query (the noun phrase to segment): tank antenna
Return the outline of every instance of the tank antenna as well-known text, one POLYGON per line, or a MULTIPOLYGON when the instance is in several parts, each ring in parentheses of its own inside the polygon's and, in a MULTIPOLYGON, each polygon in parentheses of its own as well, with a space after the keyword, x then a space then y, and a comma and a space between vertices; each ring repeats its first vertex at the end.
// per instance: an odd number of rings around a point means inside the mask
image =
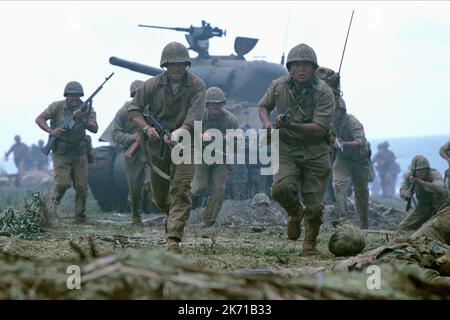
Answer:
POLYGON ((346 47, 349 34, 351 26, 354 13, 354 10, 352 10, 352 13, 348 29, 346 37, 344 46, 343 51, 341 58, 338 74, 340 74, 341 69, 344 56, 346 47))
POLYGON ((284 41, 283 47, 283 51, 281 59, 281 65, 284 65, 285 59, 285 51, 287 39, 288 31, 290 23, 291 12, 292 7, 292 3, 290 0, 289 2, 288 17, 286 25, 284 41))

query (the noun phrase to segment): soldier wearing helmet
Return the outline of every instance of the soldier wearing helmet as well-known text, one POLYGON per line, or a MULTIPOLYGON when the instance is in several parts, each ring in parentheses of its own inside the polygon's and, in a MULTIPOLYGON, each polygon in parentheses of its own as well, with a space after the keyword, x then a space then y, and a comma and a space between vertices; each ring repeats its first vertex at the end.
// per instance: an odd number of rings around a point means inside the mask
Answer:
POLYGON ((37 145, 33 144, 32 145, 30 151, 31 156, 33 164, 33 167, 38 170, 48 170, 48 156, 42 152, 42 148, 44 147, 44 142, 41 138, 37 145))
POLYGON ((75 223, 84 223, 87 217, 85 213, 86 209, 86 201, 88 193, 88 165, 92 148, 90 136, 86 135, 86 130, 97 134, 98 128, 96 120, 96 113, 92 110, 90 114, 81 111, 82 102, 81 97, 85 95, 80 82, 72 81, 65 86, 63 95, 66 99, 51 103, 35 120, 38 126, 50 135, 56 137, 57 139, 52 150, 53 164, 55 172, 54 188, 53 192, 56 203, 59 203, 66 191, 72 184, 76 192, 75 203, 75 223), (60 127, 65 118, 74 115, 75 123, 69 133, 60 127), (50 119, 50 126, 46 123, 50 119))
POLYGON ((403 181, 400 191, 400 196, 406 201, 415 195, 416 201, 415 209, 400 223, 399 230, 417 230, 422 224, 428 220, 444 206, 449 204, 448 194, 441 174, 435 169, 431 168, 428 159, 422 155, 417 155, 411 160, 410 170, 404 174, 403 181), (414 184, 414 195, 411 191, 414 184))
POLYGON ((440 156, 447 161, 449 167, 445 172, 445 179, 447 182, 447 189, 450 193, 450 141, 449 141, 441 147, 439 151, 440 156))
MULTIPOLYGON (((151 164, 150 175, 152 194, 159 208, 167 214, 166 225, 167 249, 179 253, 181 249, 179 244, 183 236, 184 228, 189 216, 192 205, 190 196, 191 186, 195 168, 193 162, 188 163, 176 164, 172 161, 170 146, 170 141, 167 136, 163 137, 165 142, 162 156, 160 156, 160 137, 158 132, 151 124, 146 122, 142 115, 146 106, 150 108, 172 132, 172 138, 177 139, 188 134, 192 137, 194 126, 194 121, 201 121, 205 106, 205 84, 200 78, 189 72, 187 68, 191 63, 187 48, 181 44, 174 41, 165 46, 162 52, 160 66, 166 69, 163 73, 147 80, 138 90, 128 109, 128 117, 137 125, 142 148, 147 161, 151 164)), ((194 139, 190 139, 192 149, 194 139)), ((187 143, 183 137, 183 144, 187 143)))
POLYGON ((400 168, 396 161, 396 156, 392 151, 388 149, 389 145, 388 141, 384 141, 377 146, 378 151, 371 160, 376 166, 377 173, 380 180, 382 191, 382 197, 393 199, 395 192, 395 188, 397 176, 400 172, 400 168))
POLYGON ((4 157, 5 161, 8 161, 9 154, 13 153, 15 165, 18 171, 18 175, 22 175, 27 169, 27 165, 30 160, 29 149, 27 145, 22 142, 21 143, 21 138, 18 134, 14 138, 15 142, 7 152, 6 152, 4 157))
MULTIPOLYGON (((132 223, 138 225, 142 223, 140 210, 141 206, 141 195, 145 186, 148 175, 148 166, 147 161, 142 150, 139 146, 139 138, 138 127, 134 122, 129 120, 127 109, 131 105, 131 101, 127 101, 117 112, 112 124, 111 134, 113 142, 119 145, 124 152, 124 162, 128 186, 128 204, 132 213, 132 223)), ((133 98, 139 88, 145 81, 135 80, 130 84, 130 97, 133 98)))
POLYGON ((335 107, 335 102, 333 92, 327 84, 317 77, 318 62, 314 50, 306 44, 299 44, 290 50, 286 64, 289 74, 274 80, 259 103, 259 115, 264 127, 268 129, 273 128, 269 115, 276 108, 278 115, 275 125, 279 130, 279 169, 273 180, 272 191, 272 198, 278 202, 286 211, 288 215, 287 235, 290 240, 297 240, 300 236, 302 219, 305 218, 305 238, 303 242, 303 255, 317 254, 316 241, 323 218, 323 209, 322 200, 331 170, 330 158, 329 133, 335 107), (300 192, 305 202, 304 210, 299 201, 300 192))
MULTIPOLYGON (((193 196, 198 197, 204 192, 208 190, 209 196, 203 213, 202 222, 202 227, 209 227, 214 224, 222 206, 225 191, 226 175, 226 166, 222 160, 222 163, 214 163, 210 164, 204 163, 196 165, 193 183, 193 196)), ((239 124, 235 116, 230 112, 224 109, 224 106, 226 101, 224 92, 219 87, 210 87, 206 92, 206 109, 203 116, 202 127, 202 138, 204 147, 211 142, 212 138, 209 133, 212 128, 220 131, 221 137, 225 143, 227 129, 235 129, 239 128, 239 124)), ((217 139, 217 135, 213 138, 217 139)))
POLYGON ((333 130, 336 137, 336 147, 335 160, 333 164, 333 176, 332 181, 336 199, 336 208, 339 216, 346 217, 348 213, 347 202, 347 192, 351 182, 355 193, 355 205, 360 217, 360 229, 368 229, 368 215, 369 191, 368 187, 370 170, 370 164, 369 145, 365 136, 364 127, 356 117, 348 113, 344 99, 340 98, 340 102, 334 114, 333 130))

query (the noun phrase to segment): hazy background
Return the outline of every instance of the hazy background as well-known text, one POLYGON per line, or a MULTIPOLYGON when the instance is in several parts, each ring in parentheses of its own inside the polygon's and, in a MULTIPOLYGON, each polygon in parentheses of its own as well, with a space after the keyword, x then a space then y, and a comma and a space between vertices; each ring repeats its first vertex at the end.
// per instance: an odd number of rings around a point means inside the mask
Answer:
MULTIPOLYGON (((159 67, 161 49, 170 41, 186 43, 183 32, 138 28, 138 23, 178 27, 201 26, 201 19, 227 31, 226 37, 210 39, 210 54, 232 54, 235 36, 255 37, 260 39, 255 48, 245 57, 249 60, 262 59, 279 64, 282 54, 301 42, 307 43, 315 49, 320 64, 338 70, 351 10, 356 10, 341 72, 343 89, 349 113, 353 114, 363 123, 369 140, 423 136, 440 136, 435 145, 425 145, 437 153, 438 144, 450 138, 450 92, 448 88, 450 81, 450 2, 326 2, 216 1, 124 2, 120 1, 60 2, 13 2, 1 1, 0 6, 0 31, 2 43, 0 54, 0 84, 3 92, 0 107, 2 123, 0 130, 0 151, 7 151, 12 144, 14 135, 19 133, 26 144, 36 143, 39 138, 48 139, 33 121, 52 101, 63 99, 64 84, 72 80, 80 81, 87 97, 112 71, 116 73, 94 100, 94 107, 98 115, 99 134, 93 136, 95 146, 101 145, 97 139, 129 96, 129 84, 136 79, 146 80, 147 76, 110 65, 108 60, 111 55, 159 67)), ((11 172, 16 172, 11 156, 9 162, 0 162, 0 166, 11 172)), ((431 165, 443 167, 445 162, 436 156, 431 165)), ((424 140, 416 140, 418 154, 423 147, 424 140)))

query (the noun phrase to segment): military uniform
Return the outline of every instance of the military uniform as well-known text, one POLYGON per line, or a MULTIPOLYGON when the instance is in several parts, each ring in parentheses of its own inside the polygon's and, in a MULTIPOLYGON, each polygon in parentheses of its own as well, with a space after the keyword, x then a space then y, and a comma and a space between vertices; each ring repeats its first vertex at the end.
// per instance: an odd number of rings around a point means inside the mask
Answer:
POLYGON ((359 147, 349 147, 344 148, 343 152, 338 151, 336 155, 336 159, 333 165, 333 184, 336 200, 336 206, 341 217, 348 213, 347 206, 347 193, 349 185, 352 181, 355 194, 355 203, 356 209, 360 216, 361 224, 361 228, 367 228, 367 220, 369 193, 368 188, 368 181, 370 169, 370 164, 368 154, 368 144, 365 135, 363 126, 353 115, 345 113, 343 116, 344 118, 339 127, 334 128, 337 137, 343 141, 359 141, 359 147))
MULTIPOLYGON (((292 241, 299 236, 298 228, 304 214, 305 222, 305 240, 303 244, 303 251, 315 251, 316 241, 320 226, 323 221, 323 206, 321 202, 326 188, 331 169, 329 136, 317 138, 306 137, 290 128, 280 128, 279 133, 279 169, 273 179, 272 196, 288 213, 288 236, 292 241), (302 195, 306 208, 304 211, 299 201, 299 194, 302 195), (290 230, 295 230, 291 234, 290 230)), ((278 114, 282 114, 290 110, 290 123, 314 123, 329 132, 335 106, 333 91, 314 73, 299 93, 298 93, 291 75, 285 75, 273 81, 258 105, 270 112, 276 107, 278 114), (304 114, 298 109, 299 104, 303 110, 304 114)), ((297 61, 312 62, 317 68, 317 61, 314 51, 303 43, 290 50, 287 64, 297 61)))
POLYGON ((400 171, 400 167, 395 161, 396 158, 394 153, 390 150, 386 149, 388 148, 387 142, 380 144, 378 148, 380 150, 373 156, 372 162, 376 164, 376 168, 381 185, 382 190, 382 194, 384 198, 392 198, 395 193, 395 188, 397 176, 400 171))
MULTIPOLYGON (((400 229, 411 229, 416 230, 425 222, 431 218, 438 210, 448 202, 448 197, 441 174, 435 169, 431 169, 428 175, 425 179, 427 186, 423 187, 416 185, 414 189, 417 201, 417 206, 400 224, 400 229)), ((403 175, 403 182, 399 192, 401 196, 411 187, 410 178, 413 172, 409 171, 403 175)))
MULTIPOLYGON (((196 165, 193 186, 193 195, 198 196, 208 189, 209 195, 203 214, 203 225, 208 226, 213 225, 222 206, 225 191, 226 175, 226 164, 211 164, 201 163, 203 164, 196 165)), ((217 119, 211 119, 208 115, 208 111, 206 110, 203 117, 202 128, 203 132, 212 128, 217 129, 225 135, 227 129, 236 129, 240 127, 235 116, 230 112, 224 109, 222 109, 220 114, 217 119)), ((208 90, 206 95, 208 103, 208 90)))
POLYGON ((13 145, 11 147, 5 155, 6 158, 11 153, 13 153, 14 157, 14 161, 15 165, 18 170, 18 175, 23 174, 26 170, 26 166, 27 162, 29 159, 29 149, 27 145, 23 143, 16 139, 16 143, 13 145))
MULTIPOLYGON (((441 156, 445 155, 448 157, 450 157, 450 141, 447 142, 447 143, 443 145, 440 149, 440 152, 441 156)), ((445 177, 447 189, 450 193, 450 164, 449 162, 449 167, 445 172, 445 177)))
MULTIPOLYGON (((133 214, 133 221, 137 223, 141 221, 139 212, 142 189, 144 185, 147 167, 147 161, 140 147, 133 156, 129 157, 124 154, 124 161, 128 185, 129 189, 128 202, 133 214)), ((119 110, 114 118, 111 133, 113 141, 121 146, 122 150, 125 152, 135 141, 134 135, 137 131, 137 127, 133 122, 129 120, 128 109, 131 103, 127 101, 119 110)))
MULTIPOLYGON (((184 163, 177 165, 172 162, 171 153, 168 146, 164 143, 164 154, 160 158, 160 141, 151 139, 140 130, 139 134, 145 156, 151 165, 150 172, 151 185, 154 202, 167 214, 166 225, 166 235, 168 239, 175 239, 179 242, 182 238, 185 225, 188 219, 192 205, 190 194, 192 180, 195 168, 193 161, 189 164, 184 163)), ((201 121, 205 106, 205 84, 200 78, 187 71, 180 85, 176 90, 172 87, 166 72, 147 80, 137 91, 132 103, 128 108, 128 112, 130 119, 136 116, 142 115, 145 106, 149 105, 151 109, 171 131, 180 128, 187 129, 193 137, 194 121, 201 121)), ((161 66, 164 66, 165 51, 163 50, 161 66)), ((188 61, 189 57, 185 48, 187 56, 183 61, 188 61)), ((177 47, 183 46, 177 43, 177 47)), ((170 43, 165 49, 172 45, 170 43)))
MULTIPOLYGON (((72 182, 76 191, 75 208, 75 215, 79 217, 85 217, 86 203, 88 188, 88 153, 90 146, 90 140, 85 133, 86 128, 84 123, 77 121, 71 131, 57 139, 52 150, 53 162, 55 175, 54 188, 54 194, 56 202, 59 203, 66 191, 71 186, 72 182)), ((53 102, 45 111, 50 115, 50 127, 53 129, 59 127, 67 116, 71 115, 74 111, 69 109, 65 100, 53 102)), ((96 119, 96 114, 93 110, 88 118, 96 119)))
POLYGON ((418 238, 422 236, 426 236, 439 241, 445 244, 450 245, 450 204, 441 209, 438 213, 425 223, 416 231, 411 235, 411 238, 418 238))
POLYGON ((39 145, 35 145, 33 144, 30 151, 33 162, 33 167, 37 169, 38 170, 47 170, 48 168, 48 156, 46 155, 42 152, 42 148, 44 147, 43 142, 43 140, 39 140, 39 145))

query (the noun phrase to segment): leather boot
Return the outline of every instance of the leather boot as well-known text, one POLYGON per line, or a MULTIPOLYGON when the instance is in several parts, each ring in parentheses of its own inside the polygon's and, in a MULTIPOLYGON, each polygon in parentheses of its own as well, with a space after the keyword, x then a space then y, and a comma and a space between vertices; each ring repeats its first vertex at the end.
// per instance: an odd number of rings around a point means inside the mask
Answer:
POLYGON ((303 218, 304 212, 303 208, 301 206, 290 212, 288 210, 288 214, 287 233, 288 239, 294 241, 299 239, 301 234, 301 222, 303 218))
POLYGON ((176 238, 170 237, 167 242, 167 250, 174 253, 179 254, 181 254, 181 249, 179 244, 180 240, 176 238))
POLYGON ((305 219, 305 237, 303 243, 303 256, 307 256, 316 255, 320 254, 316 247, 318 234, 319 236, 320 227, 322 223, 323 206, 320 206, 317 212, 309 212, 308 216, 305 219))

